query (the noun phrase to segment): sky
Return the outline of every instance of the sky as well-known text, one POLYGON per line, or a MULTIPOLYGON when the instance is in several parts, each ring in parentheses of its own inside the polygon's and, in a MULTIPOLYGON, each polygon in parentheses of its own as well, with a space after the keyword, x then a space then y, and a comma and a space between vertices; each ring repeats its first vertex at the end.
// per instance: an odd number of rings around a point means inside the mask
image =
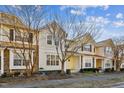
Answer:
POLYGON ((62 13, 68 9, 69 10, 71 15, 78 15, 80 18, 80 16, 82 17, 83 16, 86 21, 91 22, 92 22, 94 19, 96 23, 101 26, 101 32, 102 32, 101 36, 96 40, 99 41, 111 38, 116 37, 124 36, 124 6, 122 5, 114 5, 98 6, 99 5, 95 6, 90 6, 86 5, 88 6, 50 6, 53 8, 58 11, 62 13))
MULTIPOLYGON (((124 5, 97 5, 91 6, 93 5, 81 5, 83 6, 77 5, 79 6, 70 5, 66 6, 62 5, 48 5, 50 6, 46 6, 53 10, 59 13, 60 14, 65 15, 66 12, 64 11, 69 11, 69 14, 73 16, 75 16, 75 15, 80 17, 84 17, 82 18, 85 19, 86 22, 94 22, 95 19, 96 24, 100 26, 101 27, 100 32, 101 30, 101 36, 96 40, 99 41, 111 38, 116 37, 124 36, 124 5)), ((3 6, 0 6, 0 10, 4 11, 4 10, 3 6)))

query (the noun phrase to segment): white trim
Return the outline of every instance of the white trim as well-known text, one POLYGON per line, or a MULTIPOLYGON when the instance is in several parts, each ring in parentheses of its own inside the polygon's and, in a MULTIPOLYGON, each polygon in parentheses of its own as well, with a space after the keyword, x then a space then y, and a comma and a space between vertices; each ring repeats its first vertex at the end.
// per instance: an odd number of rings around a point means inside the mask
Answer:
POLYGON ((5 50, 1 49, 1 74, 5 73, 4 72, 4 51, 5 50))

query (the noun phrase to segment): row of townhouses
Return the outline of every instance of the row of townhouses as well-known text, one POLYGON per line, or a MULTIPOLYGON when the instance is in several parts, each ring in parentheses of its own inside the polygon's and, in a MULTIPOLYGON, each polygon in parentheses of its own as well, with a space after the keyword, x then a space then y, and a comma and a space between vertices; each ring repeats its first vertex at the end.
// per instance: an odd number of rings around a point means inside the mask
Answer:
MULTIPOLYGON (((21 35, 25 36, 21 33, 16 32, 16 30, 12 29, 16 26, 20 29, 20 32, 24 32, 22 33, 26 34, 26 28, 19 18, 16 17, 16 16, 4 13, 0 13, 0 35, 1 33, 0 40, 0 72, 1 74, 5 73, 9 73, 13 71, 20 71, 26 69, 23 58, 18 56, 18 54, 14 52, 18 51, 18 53, 19 53, 24 44, 23 45, 20 41, 20 35, 21 35), (16 24, 17 25, 15 25, 11 24, 11 20, 14 20, 16 24), (15 46, 17 47, 12 47, 15 46)), ((76 53, 65 62, 65 71, 70 68, 71 72, 77 72, 81 69, 90 68, 100 68, 104 70, 104 69, 109 68, 116 68, 113 59, 113 53, 112 48, 114 45, 112 40, 110 39, 99 42, 95 42, 92 37, 87 44, 83 45, 81 49, 78 50, 78 53, 76 53)), ((33 51, 31 56, 32 58, 32 62, 36 61, 36 57, 38 59, 36 63, 35 68, 40 69, 42 69, 42 71, 53 71, 60 70, 61 68, 61 64, 57 55, 54 40, 53 42, 53 38, 51 34, 46 27, 40 30, 39 37, 38 52, 39 56, 35 57, 37 56, 34 57, 34 53, 35 55, 37 45, 35 45, 36 43, 35 38, 33 38, 33 35, 35 35, 34 31, 32 30, 28 39, 30 39, 31 42, 33 42, 32 48, 32 52, 33 51)), ((25 37, 25 53, 28 53, 28 48, 26 45, 27 37, 25 37)), ((28 60, 28 55, 26 59, 28 60)))

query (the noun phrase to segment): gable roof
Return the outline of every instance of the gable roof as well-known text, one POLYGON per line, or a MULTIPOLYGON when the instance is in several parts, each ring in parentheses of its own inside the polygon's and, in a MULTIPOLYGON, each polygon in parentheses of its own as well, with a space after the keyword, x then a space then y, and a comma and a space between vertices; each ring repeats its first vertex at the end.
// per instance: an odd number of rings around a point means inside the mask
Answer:
POLYGON ((45 26, 42 27, 42 28, 40 28, 40 32, 44 31, 44 30, 47 30, 50 29, 50 26, 52 28, 53 31, 54 27, 57 27, 55 28, 55 31, 58 31, 58 30, 56 30, 56 28, 58 28, 60 32, 58 34, 60 34, 66 36, 67 34, 65 31, 56 21, 52 21, 51 23, 46 24, 45 26), (52 27, 53 27, 53 28, 52 27))
POLYGON ((24 23, 22 23, 21 19, 20 19, 16 16, 8 13, 0 12, 0 23, 6 24, 9 25, 14 25, 15 24, 22 27, 26 27, 24 23))
POLYGON ((109 46, 114 47, 114 43, 113 43, 112 39, 106 39, 108 40, 104 40, 96 43, 96 47, 98 47, 109 46))

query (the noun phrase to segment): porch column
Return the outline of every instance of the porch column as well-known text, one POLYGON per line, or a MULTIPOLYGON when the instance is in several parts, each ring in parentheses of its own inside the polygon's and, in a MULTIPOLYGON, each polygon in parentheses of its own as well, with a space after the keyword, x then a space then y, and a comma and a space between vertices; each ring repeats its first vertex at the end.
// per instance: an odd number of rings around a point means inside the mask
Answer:
POLYGON ((104 59, 102 59, 102 69, 104 69, 104 59))
POLYGON ((4 72, 4 51, 5 50, 1 49, 1 74, 5 73, 4 72))
POLYGON ((34 63, 34 57, 33 59, 34 55, 33 52, 34 54, 34 50, 31 55, 31 60, 33 65, 34 63))
POLYGON ((94 58, 94 68, 96 68, 96 58, 94 58))
POLYGON ((66 73, 67 67, 67 60, 64 64, 64 70, 66 73))
POLYGON ((116 71, 116 62, 114 60, 114 71, 116 71))

